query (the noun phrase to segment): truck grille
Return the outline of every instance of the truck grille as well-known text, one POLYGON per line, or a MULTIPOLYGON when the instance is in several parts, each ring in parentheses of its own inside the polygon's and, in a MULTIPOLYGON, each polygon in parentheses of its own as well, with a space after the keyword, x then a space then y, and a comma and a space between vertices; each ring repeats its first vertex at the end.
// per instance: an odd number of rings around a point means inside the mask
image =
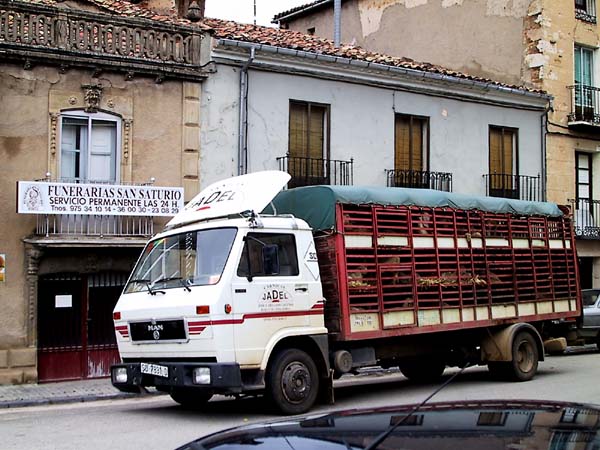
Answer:
POLYGON ((132 341, 150 341, 159 342, 164 341, 183 340, 187 339, 184 321, 180 319, 178 320, 166 320, 158 321, 136 322, 130 323, 131 337, 132 341))

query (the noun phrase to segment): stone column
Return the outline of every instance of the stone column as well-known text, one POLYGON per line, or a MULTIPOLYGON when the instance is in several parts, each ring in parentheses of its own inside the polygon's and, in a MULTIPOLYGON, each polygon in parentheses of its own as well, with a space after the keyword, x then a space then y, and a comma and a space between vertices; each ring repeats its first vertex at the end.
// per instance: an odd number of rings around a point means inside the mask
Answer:
POLYGON ((183 186, 185 190, 185 202, 191 200, 199 191, 199 169, 200 147, 200 92, 201 84, 192 82, 183 82, 183 141, 182 168, 183 186))

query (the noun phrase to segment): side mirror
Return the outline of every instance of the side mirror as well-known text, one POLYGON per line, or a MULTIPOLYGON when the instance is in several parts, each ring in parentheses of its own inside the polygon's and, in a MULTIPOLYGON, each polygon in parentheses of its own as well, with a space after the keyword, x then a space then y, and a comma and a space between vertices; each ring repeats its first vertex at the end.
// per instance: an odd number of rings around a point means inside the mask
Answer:
POLYGON ((278 245, 265 245, 262 249, 263 266, 265 275, 276 275, 280 273, 280 266, 278 254, 278 245))

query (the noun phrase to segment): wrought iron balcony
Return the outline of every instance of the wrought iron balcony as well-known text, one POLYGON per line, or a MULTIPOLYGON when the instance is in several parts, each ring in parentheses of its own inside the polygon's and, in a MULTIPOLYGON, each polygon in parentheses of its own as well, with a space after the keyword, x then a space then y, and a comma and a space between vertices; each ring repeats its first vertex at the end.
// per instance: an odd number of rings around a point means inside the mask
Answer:
POLYGON ((600 112, 599 108, 600 102, 600 88, 578 84, 566 87, 571 91, 571 111, 568 116, 568 126, 573 127, 600 126, 600 112))
POLYGON ((386 170, 387 184, 388 187, 422 188, 427 189, 431 189, 448 192, 452 192, 452 173, 408 170, 386 170))
POLYGON ((153 217, 145 216, 126 216, 92 215, 92 216, 72 214, 73 215, 63 215, 50 214, 46 215, 38 215, 36 223, 36 235, 40 236, 63 235, 97 237, 148 237, 154 234, 154 221, 153 217))
POLYGON ((600 239, 600 201, 597 200, 581 199, 576 200, 572 199, 570 201, 574 217, 575 236, 580 239, 600 239))
POLYGON ((349 161, 324 159, 318 158, 296 157, 287 155, 282 157, 277 158, 279 170, 289 173, 293 177, 288 184, 290 188, 295 187, 315 185, 353 185, 353 158, 349 161))
POLYGON ((531 176, 507 174, 501 174, 496 173, 483 175, 486 187, 486 195, 493 197, 499 197, 531 201, 542 201, 542 196, 541 175, 531 176))
POLYGON ((575 18, 579 20, 594 24, 597 24, 595 5, 595 0, 575 0, 575 18))

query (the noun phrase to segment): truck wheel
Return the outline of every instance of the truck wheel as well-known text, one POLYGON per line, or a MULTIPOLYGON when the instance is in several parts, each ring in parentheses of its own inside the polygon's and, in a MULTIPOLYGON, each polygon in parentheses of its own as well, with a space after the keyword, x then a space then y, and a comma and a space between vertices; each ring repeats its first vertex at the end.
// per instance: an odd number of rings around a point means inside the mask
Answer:
POLYGON ((300 414, 309 410, 315 403, 319 389, 319 377, 316 365, 310 356, 302 350, 296 349, 287 349, 275 355, 275 356, 267 371, 266 378, 266 394, 277 410, 284 414, 300 414))
POLYGON ((414 382, 423 383, 437 381, 442 375, 446 367, 444 361, 440 359, 438 360, 433 357, 427 360, 423 359, 403 362, 399 365, 400 370, 405 377, 414 382))
POLYGON ((536 374, 539 360, 538 349, 534 338, 529 332, 520 332, 515 337, 512 344, 512 361, 508 362, 506 366, 507 374, 508 378, 514 381, 528 381, 536 374))
POLYGON ((211 398, 212 394, 205 392, 199 391, 195 389, 175 388, 171 391, 170 395, 173 400, 182 406, 187 408, 194 409, 200 408, 206 404, 211 398))

